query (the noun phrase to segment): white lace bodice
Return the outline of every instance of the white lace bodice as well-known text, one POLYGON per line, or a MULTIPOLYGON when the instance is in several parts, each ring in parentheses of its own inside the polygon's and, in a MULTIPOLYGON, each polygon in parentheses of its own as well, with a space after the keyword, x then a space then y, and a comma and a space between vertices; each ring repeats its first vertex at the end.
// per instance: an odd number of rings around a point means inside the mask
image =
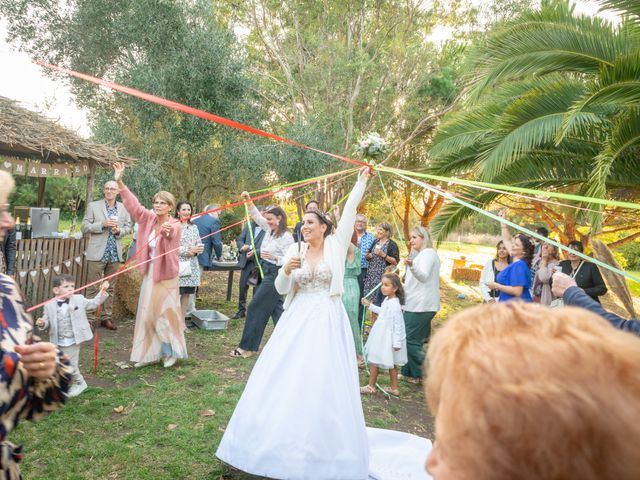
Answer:
POLYGON ((316 268, 312 270, 307 262, 303 261, 301 268, 294 271, 294 279, 297 286, 298 292, 302 293, 309 292, 329 292, 332 278, 332 273, 328 264, 323 259, 314 267, 316 268))

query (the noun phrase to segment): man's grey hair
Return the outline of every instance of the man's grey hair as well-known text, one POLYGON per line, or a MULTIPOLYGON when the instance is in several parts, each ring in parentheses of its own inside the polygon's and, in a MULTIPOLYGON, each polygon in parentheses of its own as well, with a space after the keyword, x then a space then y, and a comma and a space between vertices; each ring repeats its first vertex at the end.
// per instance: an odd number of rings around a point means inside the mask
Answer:
POLYGON ((219 213, 218 211, 212 212, 210 211, 219 208, 220 205, 218 204, 209 204, 205 207, 205 211, 209 213, 208 214, 215 218, 217 218, 219 217, 219 213))

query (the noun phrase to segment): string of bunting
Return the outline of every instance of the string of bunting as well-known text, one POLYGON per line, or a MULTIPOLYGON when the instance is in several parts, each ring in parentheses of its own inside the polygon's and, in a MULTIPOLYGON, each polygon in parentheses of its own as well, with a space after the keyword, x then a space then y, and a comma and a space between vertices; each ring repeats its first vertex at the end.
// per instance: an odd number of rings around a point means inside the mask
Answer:
POLYGON ((72 263, 74 262, 78 265, 82 265, 82 255, 79 255, 71 259, 65 260, 59 263, 54 265, 50 264, 45 266, 41 266, 33 269, 23 270, 18 270, 17 274, 20 279, 26 278, 28 274, 34 281, 40 273, 46 278, 52 270, 58 276, 62 271, 63 266, 67 268, 70 272, 72 263))

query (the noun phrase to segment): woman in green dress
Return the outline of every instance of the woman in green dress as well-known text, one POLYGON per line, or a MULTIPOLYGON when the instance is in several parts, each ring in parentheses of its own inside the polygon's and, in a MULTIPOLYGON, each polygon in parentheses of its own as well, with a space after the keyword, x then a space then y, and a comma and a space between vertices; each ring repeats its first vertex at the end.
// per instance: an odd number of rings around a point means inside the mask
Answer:
POLYGON ((358 279, 361 269, 361 256, 360 251, 357 247, 357 233, 354 229, 354 234, 351 240, 347 255, 345 266, 344 283, 344 292, 342 296, 342 300, 349 318, 351 327, 353 334, 356 352, 360 364, 362 355, 362 343, 360 337, 360 329, 358 319, 358 313, 361 294, 358 279))

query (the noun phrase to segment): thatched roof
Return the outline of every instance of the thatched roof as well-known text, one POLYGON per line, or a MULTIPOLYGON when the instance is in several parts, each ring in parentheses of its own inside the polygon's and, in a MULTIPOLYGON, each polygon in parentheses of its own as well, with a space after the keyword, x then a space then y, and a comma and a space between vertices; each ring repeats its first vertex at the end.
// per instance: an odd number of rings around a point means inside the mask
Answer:
POLYGON ((96 144, 82 138, 74 132, 59 125, 54 121, 21 106, 16 101, 0 96, 0 154, 28 157, 38 156, 43 162, 65 162, 72 163, 80 161, 92 161, 105 167, 117 161, 129 164, 135 162, 135 159, 119 155, 116 149, 104 145, 96 144))

